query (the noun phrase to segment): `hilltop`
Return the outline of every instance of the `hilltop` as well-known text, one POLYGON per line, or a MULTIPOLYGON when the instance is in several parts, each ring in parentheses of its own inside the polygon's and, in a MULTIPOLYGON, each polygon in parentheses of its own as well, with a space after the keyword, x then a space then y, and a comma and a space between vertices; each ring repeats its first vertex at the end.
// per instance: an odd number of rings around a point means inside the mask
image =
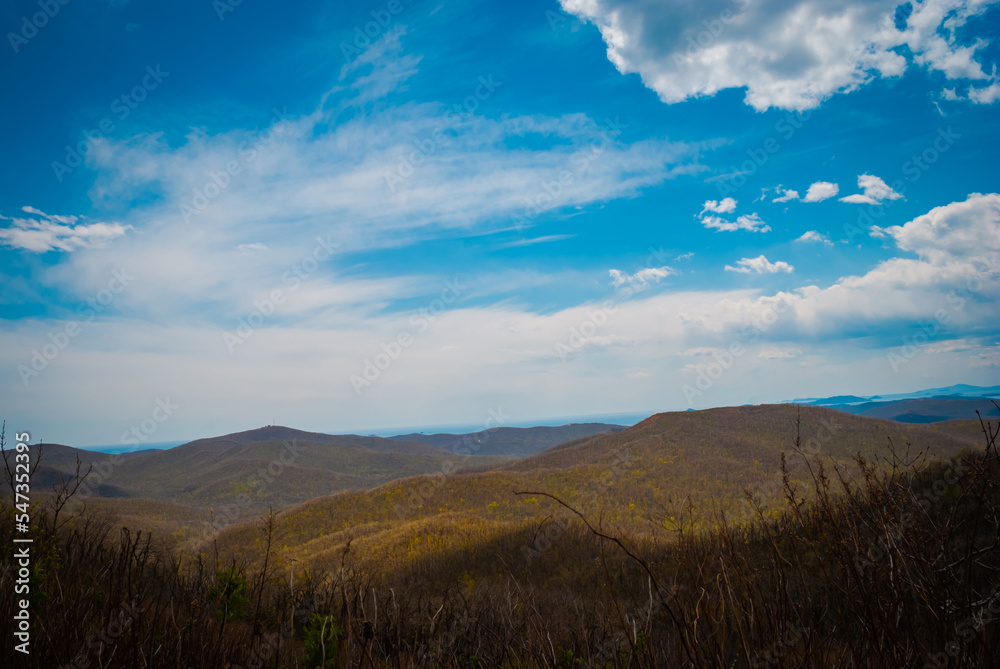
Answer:
POLYGON ((79 456, 82 471, 93 468, 77 498, 117 514, 135 525, 185 540, 202 541, 214 532, 257 519, 269 510, 287 510, 288 545, 302 545, 306 554, 322 555, 349 535, 370 534, 372 547, 391 535, 404 538, 416 520, 440 527, 465 525, 498 529, 504 522, 518 525, 554 512, 551 501, 514 495, 517 490, 538 490, 556 494, 588 513, 603 514, 612 522, 631 526, 666 527, 670 517, 706 516, 712 508, 745 513, 740 497, 744 487, 774 502, 782 452, 788 454, 793 476, 804 476, 803 459, 793 453, 797 430, 804 454, 822 455, 848 467, 857 452, 871 458, 884 452, 890 438, 900 449, 909 444, 942 457, 979 444, 976 421, 937 422, 932 429, 811 406, 765 405, 657 414, 630 428, 604 424, 573 424, 559 427, 501 428, 465 435, 401 435, 391 438, 325 434, 272 426, 192 441, 172 449, 110 455, 46 443, 41 467, 34 473, 34 490, 46 491, 73 477, 79 456), (493 455, 532 452, 516 460, 493 455))
MULTIPOLYGON (((171 449, 117 454, 106 454, 54 444, 32 445, 35 454, 41 449, 42 458, 32 477, 35 491, 43 493, 75 476, 78 458, 82 474, 90 471, 76 496, 102 506, 101 500, 128 498, 129 502, 110 506, 130 516, 141 506, 155 500, 156 515, 183 524, 190 524, 192 508, 197 509, 195 524, 199 524, 205 511, 236 508, 240 520, 251 519, 270 508, 281 509, 336 491, 369 488, 397 478, 443 471, 453 471, 454 454, 433 445, 374 437, 312 433, 279 426, 268 427, 193 441, 171 449)), ((477 464, 499 462, 496 458, 473 459, 477 464)))
MULTIPOLYGON (((847 475, 853 470, 853 458, 859 453, 871 460, 886 456, 891 442, 899 450, 943 459, 981 446, 963 423, 953 430, 945 423, 935 429, 849 414, 825 408, 768 405, 658 414, 622 431, 581 438, 488 470, 396 480, 367 491, 345 492, 308 501, 277 516, 277 539, 305 564, 328 564, 349 541, 355 551, 403 562, 448 543, 448 536, 496 540, 562 514, 555 502, 536 495, 517 495, 517 491, 536 491, 554 494, 590 516, 614 525, 646 533, 668 531, 684 521, 708 528, 712 512, 724 512, 736 518, 747 513, 742 491, 748 489, 764 503, 780 501, 781 458, 785 453, 794 480, 806 480, 805 458, 794 453, 797 437, 804 456, 817 456, 837 464, 847 475), (414 537, 438 537, 434 542, 415 541, 414 537)), ((217 537, 219 546, 232 554, 253 555, 256 530, 249 525, 229 528, 217 537)))
POLYGON ((323 445, 360 447, 374 452, 410 455, 441 456, 448 455, 448 451, 414 440, 352 435, 335 435, 305 431, 283 426, 270 425, 264 427, 226 435, 196 440, 168 450, 186 454, 191 453, 209 451, 221 452, 234 447, 262 443, 282 441, 295 441, 323 445))
POLYGON ((391 437, 391 439, 429 444, 460 454, 486 455, 516 458, 534 455, 552 447, 569 441, 598 434, 617 432, 623 430, 625 426, 603 423, 574 423, 560 426, 541 426, 525 428, 505 427, 497 427, 473 433, 461 434, 437 433, 433 434, 413 433, 391 437))
MULTIPOLYGON (((830 666, 835 662, 850 666, 905 666, 900 658, 933 656, 998 589, 997 519, 1000 500, 995 421, 985 450, 982 424, 969 420, 912 425, 821 408, 778 405, 657 414, 625 430, 581 437, 516 461, 447 454, 442 470, 315 498, 265 519, 208 517, 200 533, 170 540, 172 514, 195 516, 205 508, 147 499, 92 499, 60 526, 43 504, 32 513, 34 548, 45 560, 31 582, 44 596, 34 614, 43 626, 61 620, 66 630, 38 648, 45 666, 61 666, 90 649, 90 632, 128 613, 120 643, 132 653, 115 666, 145 666, 146 656, 163 666, 254 666, 264 656, 286 666, 377 666, 830 666), (555 495, 583 513, 583 520, 547 496, 555 495), (811 476, 822 463, 825 476, 811 476)), ((276 451, 344 466, 343 448, 364 457, 435 458, 394 452, 411 446, 373 442, 378 452, 346 437, 307 443, 284 427, 191 442, 162 467, 172 471, 193 456, 203 465, 260 461, 276 451)), ((983 631, 984 648, 967 650, 968 666, 985 666, 1000 638, 992 626, 983 631)), ((0 531, 9 541, 15 532, 13 513, 0 515, 0 531)), ((53 448, 52 464, 76 459, 72 448, 53 448)), ((121 469, 159 459, 146 454, 119 461, 121 469)), ((299 460, 274 478, 300 479, 299 460)))

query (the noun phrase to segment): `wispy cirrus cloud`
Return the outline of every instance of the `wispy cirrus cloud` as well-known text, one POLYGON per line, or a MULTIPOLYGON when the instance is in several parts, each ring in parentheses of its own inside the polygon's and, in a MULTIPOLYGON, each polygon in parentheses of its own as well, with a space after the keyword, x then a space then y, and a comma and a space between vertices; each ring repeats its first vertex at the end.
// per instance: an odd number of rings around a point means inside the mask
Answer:
POLYGON ((9 247, 39 253, 54 251, 62 251, 67 252, 82 249, 98 247, 125 235, 131 226, 116 223, 98 222, 88 223, 84 217, 69 215, 51 215, 31 206, 21 208, 29 217, 8 217, 0 215, 0 220, 10 221, 10 225, 0 229, 0 242, 9 247))
MULTIPOLYGON (((488 375, 492 392, 503 397, 505 410, 557 415, 568 405, 583 413, 601 411, 601 399, 594 397, 593 380, 599 377, 605 389, 635 405, 662 387, 661 379, 684 372, 689 358, 711 360, 739 340, 747 351, 705 403, 739 402, 748 382, 787 398, 789 378, 768 362, 797 359, 806 349, 817 373, 837 375, 846 384, 885 359, 885 352, 940 308, 950 309, 945 338, 967 340, 968 348, 926 352, 950 369, 992 369, 996 345, 974 334, 992 326, 1000 300, 1000 263, 989 266, 968 253, 973 240, 981 240, 980 253, 1000 253, 1000 195, 990 193, 940 207, 903 225, 887 228, 881 233, 903 253, 917 253, 917 258, 895 257, 879 263, 863 274, 844 277, 827 285, 806 285, 773 294, 751 289, 650 291, 618 304, 613 314, 604 313, 570 365, 561 363, 552 346, 601 314, 600 298, 548 312, 508 302, 474 306, 459 303, 441 313, 365 398, 357 398, 347 379, 399 332, 417 333, 409 312, 380 309, 394 294, 418 299, 441 289, 430 277, 399 276, 383 281, 309 280, 282 309, 291 308, 296 319, 280 318, 260 329, 235 358, 219 358, 219 332, 209 324, 158 323, 143 319, 94 323, 73 345, 86 354, 62 359, 45 382, 66 383, 87 377, 90 392, 66 408, 68 416, 86 426, 107 396, 120 398, 109 415, 124 420, 143 409, 141 400, 121 394, 137 364, 156 377, 158 390, 186 396, 190 424, 208 431, 217 416, 219 396, 238 402, 245 418, 275 410, 283 421, 316 429, 324 427, 316 417, 334 401, 359 426, 376 423, 387 401, 401 406, 398 421, 413 424, 445 400, 459 415, 481 409, 483 395, 468 391, 488 375), (948 303, 947 296, 979 279, 975 296, 961 308, 948 303), (657 385, 648 385, 621 370, 642 368, 657 385), (747 323, 771 323, 751 340, 746 337, 747 323), (531 394, 542 378, 546 393, 531 394), (117 351, 108 354, 105 342, 116 341, 117 351), (322 374, 304 371, 302 359, 322 374), (418 392, 429 387, 442 389, 434 393, 418 392)), ((0 331, 0 361, 12 370, 51 328, 49 322, 21 321, 16 328, 0 331)), ((657 266, 609 275, 613 289, 634 282, 660 282, 671 268, 657 266)), ((39 402, 47 386, 30 386, 18 401, 39 402)), ((145 290, 140 273, 128 292, 145 290)))
POLYGON ((559 234, 557 235, 548 235, 511 241, 506 243, 500 244, 498 248, 511 248, 535 245, 536 244, 555 242, 573 238, 576 235, 568 234, 559 234))
POLYGON ((268 246, 259 242, 240 244, 235 248, 242 254, 247 255, 262 252, 268 250, 268 246))
MULTIPOLYGON (((675 177, 704 171, 698 159, 711 145, 649 138, 628 142, 626 123, 611 118, 598 121, 578 112, 562 115, 490 113, 490 98, 507 85, 487 72, 468 80, 468 95, 456 103, 411 101, 399 105, 393 97, 419 69, 421 58, 403 52, 408 32, 399 26, 368 48, 362 57, 343 68, 338 84, 322 96, 314 111, 296 118, 285 113, 264 128, 236 128, 215 134, 195 128, 179 143, 156 134, 94 140, 88 165, 96 174, 93 197, 125 207, 134 203, 127 224, 143 232, 102 253, 91 253, 53 274, 84 292, 95 287, 78 284, 80 277, 92 277, 98 287, 101 273, 95 269, 128 260, 143 267, 149 292, 144 302, 162 309, 178 304, 177 295, 208 296, 229 303, 229 311, 242 308, 251 293, 273 286, 318 238, 336 240, 338 254, 412 245, 421 241, 509 229, 517 217, 529 228, 564 210, 578 211, 617 198, 630 198, 675 177), (512 141, 523 145, 530 138, 531 148, 510 149, 512 141), (559 183, 555 196, 542 186, 559 183), (477 104, 467 110, 462 104, 472 97, 477 104), (399 178, 389 188, 386 174, 399 178)), ((510 245, 554 242, 567 237, 556 235, 537 235, 510 245)), ((316 282, 328 280, 332 265, 317 272, 316 282)))
POLYGON ((760 351, 757 355, 758 359, 772 360, 793 359, 802 355, 802 349, 795 347, 791 347, 779 348, 773 347, 760 351))

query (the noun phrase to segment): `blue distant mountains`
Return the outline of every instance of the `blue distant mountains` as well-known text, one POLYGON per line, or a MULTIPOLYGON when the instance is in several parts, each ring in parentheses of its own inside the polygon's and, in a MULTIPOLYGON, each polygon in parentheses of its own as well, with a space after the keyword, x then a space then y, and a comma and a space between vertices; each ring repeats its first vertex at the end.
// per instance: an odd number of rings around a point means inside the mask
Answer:
POLYGON ((932 423, 946 420, 976 418, 976 410, 984 417, 1000 416, 1000 412, 992 400, 1000 398, 1000 386, 983 387, 964 384, 950 386, 923 390, 909 393, 867 396, 841 395, 823 398, 807 398, 792 400, 792 403, 832 408, 856 414, 911 423, 932 423))

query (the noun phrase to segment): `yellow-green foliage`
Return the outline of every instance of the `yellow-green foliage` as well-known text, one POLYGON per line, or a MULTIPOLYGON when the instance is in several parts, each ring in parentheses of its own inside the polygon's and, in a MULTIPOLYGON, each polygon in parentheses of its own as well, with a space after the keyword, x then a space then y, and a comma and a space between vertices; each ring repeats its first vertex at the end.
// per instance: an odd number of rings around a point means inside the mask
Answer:
MULTIPOLYGON (((831 412, 765 406, 695 442, 697 432, 730 415, 727 411, 657 417, 622 435, 576 441, 534 460, 490 471, 398 480, 367 491, 337 493, 257 522, 227 528, 192 553, 182 541, 170 552, 124 524, 159 514, 162 525, 183 514, 182 506, 129 499, 131 517, 110 518, 117 503, 105 500, 72 509, 61 506, 58 492, 39 499, 33 512, 35 567, 32 577, 32 620, 42 639, 25 665, 130 667, 311 666, 331 659, 331 666, 410 667, 802 667, 993 666, 1000 648, 1000 626, 988 624, 1000 603, 1000 464, 993 425, 989 447, 940 463, 900 457, 908 440, 944 457, 966 442, 941 431, 846 420, 825 434, 817 427, 831 412), (806 449, 810 434, 822 434, 812 460, 793 471, 781 465, 781 452, 806 449), (743 480, 750 480, 756 505, 739 502, 743 480), (584 510, 586 521, 567 511, 551 493, 584 510), (881 457, 878 461, 847 459, 855 449, 881 457)), ((12 509, 0 500, 0 538, 9 545, 16 531, 12 509)), ((8 568, 0 594, 0 609, 11 611, 14 571, 8 568)), ((0 662, 12 665, 10 644, 0 662)))
MULTIPOLYGON (((536 528, 547 519, 564 523, 569 513, 547 496, 515 494, 521 490, 553 494, 596 522, 630 534, 668 537, 679 531, 702 531, 717 528, 722 518, 739 524, 751 516, 745 490, 774 517, 785 496, 781 484, 781 461, 784 453, 792 481, 805 482, 809 477, 808 462, 823 461, 837 465, 845 476, 857 473, 852 461, 858 452, 871 460, 888 453, 890 440, 902 450, 907 443, 918 443, 927 454, 945 458, 976 444, 962 435, 957 437, 941 430, 852 415, 823 408, 770 405, 660 414, 622 432, 580 439, 486 472, 402 478, 366 491, 348 491, 312 500, 278 515, 277 537, 287 554, 309 565, 328 566, 350 540, 353 551, 368 560, 402 560, 431 553, 436 545, 462 544, 536 528)), ((253 523, 227 529, 212 539, 226 555, 258 556, 252 538, 258 535, 253 523)))

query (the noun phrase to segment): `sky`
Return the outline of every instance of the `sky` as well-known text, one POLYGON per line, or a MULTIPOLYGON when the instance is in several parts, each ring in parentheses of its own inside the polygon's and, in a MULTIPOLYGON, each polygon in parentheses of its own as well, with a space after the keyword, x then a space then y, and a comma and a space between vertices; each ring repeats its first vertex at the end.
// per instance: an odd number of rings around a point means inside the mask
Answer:
POLYGON ((17 0, 2 4, 0 143, 0 406, 9 430, 69 445, 164 442, 232 432, 274 423, 327 432, 384 430, 394 426, 508 424, 561 416, 667 411, 845 394, 874 395, 955 384, 995 385, 1000 377, 1000 186, 997 179, 1000 3, 987 0, 861 1, 855 0, 622 0, 309 2, 17 0))

